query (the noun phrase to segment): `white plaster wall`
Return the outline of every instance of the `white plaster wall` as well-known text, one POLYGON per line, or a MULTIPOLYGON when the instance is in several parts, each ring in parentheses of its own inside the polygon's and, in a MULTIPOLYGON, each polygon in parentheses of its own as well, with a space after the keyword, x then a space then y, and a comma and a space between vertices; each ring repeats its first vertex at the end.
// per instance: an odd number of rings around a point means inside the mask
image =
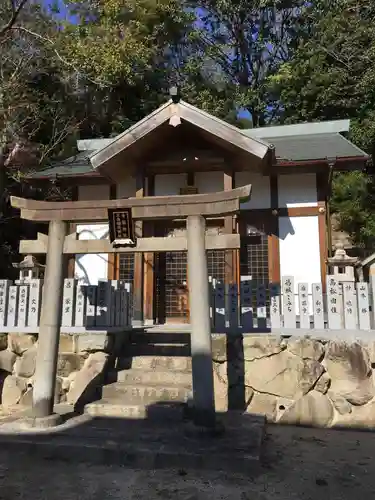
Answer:
POLYGON ((320 255, 319 237, 318 216, 310 216, 306 217, 280 217, 279 221, 280 243, 279 241, 280 253, 280 270, 281 276, 294 276, 295 281, 296 293, 298 283, 305 282, 310 284, 321 282, 320 255))
POLYGON ((271 207, 270 190, 270 181, 268 176, 263 176, 260 174, 248 171, 235 172, 235 188, 240 187, 248 184, 252 185, 251 197, 249 201, 241 204, 241 209, 258 209, 269 208, 271 207))
MULTIPOLYGON (((93 285, 97 284, 99 279, 107 279, 108 263, 108 254, 84 254, 80 255, 76 255, 75 266, 75 279, 78 279, 82 284, 93 285)), ((108 239, 108 224, 84 224, 77 226, 78 239, 82 240, 103 239, 108 239)))
MULTIPOLYGON (((82 284, 97 284, 99 279, 106 279, 108 267, 108 254, 83 254, 81 255, 76 255, 75 264, 75 278, 79 280, 82 284)), ((108 224, 79 224, 77 228, 78 239, 82 240, 101 239, 108 239, 108 224)), ((78 200, 92 200, 109 199, 109 185, 87 185, 78 187, 78 200)))
POLYGON ((210 193, 219 192, 224 190, 224 175, 223 171, 213 171, 209 172, 195 172, 195 184, 200 194, 205 193, 210 193))
POLYGON ((155 175, 155 196, 163 196, 180 195, 180 188, 186 187, 186 174, 182 173, 176 174, 163 174, 155 175))
POLYGON ((295 174, 291 175, 278 175, 278 189, 279 207, 306 207, 317 206, 317 195, 316 174, 295 174))

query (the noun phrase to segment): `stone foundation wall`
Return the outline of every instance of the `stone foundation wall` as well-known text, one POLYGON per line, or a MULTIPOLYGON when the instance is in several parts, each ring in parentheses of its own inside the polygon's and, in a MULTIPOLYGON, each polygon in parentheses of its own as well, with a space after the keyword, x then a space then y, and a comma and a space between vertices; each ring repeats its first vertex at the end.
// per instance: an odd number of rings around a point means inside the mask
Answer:
MULTIPOLYGON (((213 353, 216 409, 220 412, 232 409, 245 411, 249 413, 266 415, 269 422, 330 427, 338 426, 375 427, 375 374, 375 342, 356 342, 350 343, 333 340, 319 340, 308 338, 284 338, 272 335, 234 337, 223 335, 213 335, 213 353)), ((60 341, 55 401, 79 405, 95 398, 96 392, 104 382, 105 372, 126 344, 127 336, 89 334, 85 335, 62 335, 60 341)), ((38 339, 32 335, 8 333, 0 335, 0 391, 3 411, 31 405, 38 339)))
MULTIPOLYGON (((121 348, 125 337, 117 334, 116 336, 96 334, 75 335, 61 334, 60 341, 55 396, 55 403, 66 402, 72 404, 76 404, 92 398, 93 394, 103 382, 104 373, 112 358, 121 348)), ((0 387, 1 403, 3 411, 11 410, 18 406, 26 407, 32 405, 32 398, 38 340, 36 335, 11 333, 7 334, 0 334, 0 387)))
POLYGON ((216 406, 218 411, 225 411, 229 408, 243 409, 247 412, 257 414, 265 414, 269 422, 309 425, 322 427, 343 426, 375 427, 375 389, 373 368, 375 361, 375 343, 328 341, 316 340, 309 338, 285 338, 269 335, 234 338, 216 335, 213 340, 213 348, 216 406))

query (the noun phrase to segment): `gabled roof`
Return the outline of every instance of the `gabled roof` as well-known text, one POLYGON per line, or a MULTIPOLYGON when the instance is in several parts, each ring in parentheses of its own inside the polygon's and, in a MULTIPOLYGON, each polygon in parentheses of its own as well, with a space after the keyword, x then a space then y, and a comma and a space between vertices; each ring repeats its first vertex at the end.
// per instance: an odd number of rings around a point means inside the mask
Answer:
POLYGON ((269 143, 261 139, 248 137, 243 131, 183 101, 175 103, 171 99, 152 113, 119 135, 112 141, 93 153, 90 158, 93 168, 103 168, 107 162, 152 132, 165 123, 175 118, 177 124, 180 120, 185 121, 211 135, 239 149, 248 153, 257 159, 267 161, 268 157, 272 161, 272 148, 269 143))

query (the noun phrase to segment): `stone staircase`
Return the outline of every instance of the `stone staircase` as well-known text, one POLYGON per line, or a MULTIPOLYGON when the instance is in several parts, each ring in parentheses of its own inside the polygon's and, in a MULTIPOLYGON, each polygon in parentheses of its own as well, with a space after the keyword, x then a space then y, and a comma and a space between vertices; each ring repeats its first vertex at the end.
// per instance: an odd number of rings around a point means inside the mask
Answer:
POLYGON ((189 338, 187 334, 161 334, 135 333, 129 346, 123 357, 119 358, 116 369, 108 375, 108 384, 103 387, 101 399, 85 406, 85 412, 92 416, 113 417, 135 419, 183 419, 187 408, 186 403, 191 396, 192 386, 192 377, 189 338))

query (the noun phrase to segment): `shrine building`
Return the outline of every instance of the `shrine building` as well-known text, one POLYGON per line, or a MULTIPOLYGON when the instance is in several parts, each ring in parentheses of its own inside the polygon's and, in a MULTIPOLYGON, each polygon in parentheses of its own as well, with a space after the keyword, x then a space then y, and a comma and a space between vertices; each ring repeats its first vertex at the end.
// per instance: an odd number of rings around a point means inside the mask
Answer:
MULTIPOLYGON (((346 139, 350 125, 349 120, 310 123, 241 130, 183 101, 171 100, 116 137, 78 140, 76 155, 30 176, 30 181, 36 185, 51 183, 62 192, 71 191, 71 200, 97 200, 136 197, 220 192, 251 183, 252 187, 251 199, 243 203, 239 215, 208 219, 207 232, 212 234, 239 233, 241 238, 241 250, 208 250, 208 273, 211 278, 226 283, 238 283, 243 279, 252 280, 255 285, 279 282, 281 276, 293 276, 296 283, 325 283, 328 254, 331 250, 328 201, 333 172, 365 168, 368 155, 346 139)), ((76 277, 86 284, 95 284, 102 279, 120 279, 133 284, 133 289, 143 307, 137 316, 146 324, 189 323, 186 252, 165 252, 167 253, 80 255, 72 258, 65 277, 76 277)), ((136 236, 183 236, 186 229, 185 220, 176 220, 137 223, 136 236)), ((108 224, 82 224, 70 228, 82 239, 108 239, 108 224)))

